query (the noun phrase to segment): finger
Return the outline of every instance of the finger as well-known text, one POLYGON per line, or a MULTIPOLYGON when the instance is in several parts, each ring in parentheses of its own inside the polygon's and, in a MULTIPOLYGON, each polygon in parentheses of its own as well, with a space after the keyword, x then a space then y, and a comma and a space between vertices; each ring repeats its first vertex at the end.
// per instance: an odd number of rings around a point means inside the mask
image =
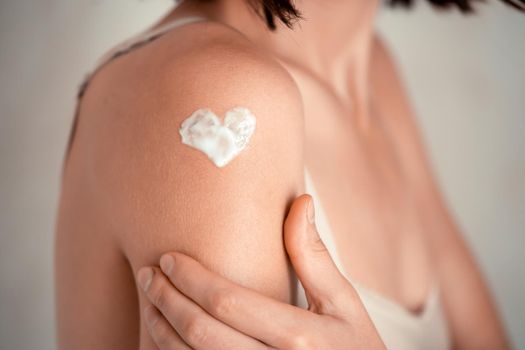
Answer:
POLYGON ((309 305, 309 309, 318 313, 334 315, 353 306, 357 295, 350 283, 341 273, 338 269, 325 245, 319 235, 315 223, 315 214, 311 195, 305 194, 297 198, 292 204, 284 225, 284 238, 285 246, 295 271, 305 290, 309 305))
POLYGON ((160 350, 192 350, 173 329, 170 324, 154 306, 150 304, 144 310, 148 332, 151 336, 154 342, 160 350))
POLYGON ((318 316, 308 311, 292 305, 280 302, 248 288, 238 285, 219 275, 207 269, 197 261, 190 257, 181 253, 174 252, 163 255, 161 259, 161 267, 165 273, 176 287, 180 291, 216 318, 243 333, 260 340, 269 345, 281 348, 286 348, 290 340, 290 334, 296 334, 300 325, 303 329, 311 329, 315 327, 318 316))
POLYGON ((139 270, 137 278, 142 281, 149 279, 147 274, 151 273, 151 282, 146 283, 146 294, 148 298, 156 307, 170 324, 173 328, 173 333, 178 333, 185 343, 195 349, 252 349, 256 350, 267 349, 265 345, 258 341, 234 329, 212 317, 190 299, 185 296, 175 288, 158 267, 147 267, 139 270))

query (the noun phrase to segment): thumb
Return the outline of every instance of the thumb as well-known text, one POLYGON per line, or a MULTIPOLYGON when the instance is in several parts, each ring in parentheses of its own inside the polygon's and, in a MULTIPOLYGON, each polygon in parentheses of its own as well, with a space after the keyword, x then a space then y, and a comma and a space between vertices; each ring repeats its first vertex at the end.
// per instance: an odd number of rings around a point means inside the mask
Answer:
POLYGON ((350 284, 337 268, 326 247, 319 235, 315 223, 315 215, 312 197, 304 193, 293 202, 284 225, 284 238, 285 246, 295 271, 305 290, 310 309, 315 312, 323 314, 337 314, 339 309, 350 300, 348 292, 353 290, 350 284))

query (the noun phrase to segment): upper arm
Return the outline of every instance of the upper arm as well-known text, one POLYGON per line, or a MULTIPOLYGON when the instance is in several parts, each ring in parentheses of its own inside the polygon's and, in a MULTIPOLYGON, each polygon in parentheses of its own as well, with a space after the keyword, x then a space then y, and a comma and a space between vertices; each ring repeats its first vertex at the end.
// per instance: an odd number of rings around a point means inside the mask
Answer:
MULTIPOLYGON (((98 141, 85 148, 91 171, 89 181, 101 211, 109 222, 120 247, 129 260, 134 274, 143 265, 157 265, 161 253, 176 250, 191 255, 208 267, 236 282, 283 301, 290 302, 294 293, 282 239, 282 226, 289 204, 303 189, 303 160, 302 147, 303 129, 302 106, 298 92, 291 78, 278 66, 241 47, 224 48, 211 46, 190 55, 183 55, 166 65, 154 69, 154 74, 142 76, 140 83, 92 92, 91 98, 107 102, 100 105, 83 127, 84 133, 98 141), (199 108, 211 108, 221 119, 225 112, 235 106, 242 106, 250 109, 257 118, 256 128, 247 147, 225 167, 217 168, 202 152, 181 143, 179 128, 183 120, 199 108)), ((151 343, 142 326, 142 348, 148 348, 151 343)), ((141 311, 146 299, 139 293, 141 311)))

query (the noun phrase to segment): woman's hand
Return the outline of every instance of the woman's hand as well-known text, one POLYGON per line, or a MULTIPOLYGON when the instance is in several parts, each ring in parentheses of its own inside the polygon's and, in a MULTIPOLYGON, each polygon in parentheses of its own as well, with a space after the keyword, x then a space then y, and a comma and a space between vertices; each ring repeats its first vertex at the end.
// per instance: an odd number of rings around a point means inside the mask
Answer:
POLYGON ((313 204, 309 195, 302 195, 293 202, 284 226, 284 242, 295 271, 305 290, 309 306, 307 310, 281 302, 234 283, 207 269, 189 256, 176 252, 165 254, 160 259, 161 269, 154 267, 142 267, 136 277, 152 304, 145 307, 145 314, 149 332, 160 349, 324 349, 377 349, 385 347, 355 290, 338 270, 317 232, 314 221, 313 204))

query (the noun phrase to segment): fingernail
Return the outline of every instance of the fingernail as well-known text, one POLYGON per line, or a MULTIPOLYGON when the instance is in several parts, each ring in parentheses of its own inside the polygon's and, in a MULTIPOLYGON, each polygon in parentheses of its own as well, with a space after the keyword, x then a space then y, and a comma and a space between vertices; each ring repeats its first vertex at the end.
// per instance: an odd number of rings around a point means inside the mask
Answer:
POLYGON ((142 289, 146 292, 148 289, 152 281, 153 275, 153 270, 148 267, 144 267, 140 269, 139 270, 137 274, 137 279, 142 289))
POLYGON ((313 200, 314 199, 310 198, 307 209, 307 219, 310 224, 314 224, 315 220, 315 214, 313 200))
POLYGON ((174 263, 174 259, 170 254, 166 254, 162 256, 160 260, 160 266, 162 271, 167 275, 168 275, 171 273, 174 263))
POLYGON ((149 305, 144 308, 144 310, 145 318, 147 323, 150 327, 154 326, 159 319, 159 317, 157 313, 157 311, 154 306, 150 305, 149 305))

